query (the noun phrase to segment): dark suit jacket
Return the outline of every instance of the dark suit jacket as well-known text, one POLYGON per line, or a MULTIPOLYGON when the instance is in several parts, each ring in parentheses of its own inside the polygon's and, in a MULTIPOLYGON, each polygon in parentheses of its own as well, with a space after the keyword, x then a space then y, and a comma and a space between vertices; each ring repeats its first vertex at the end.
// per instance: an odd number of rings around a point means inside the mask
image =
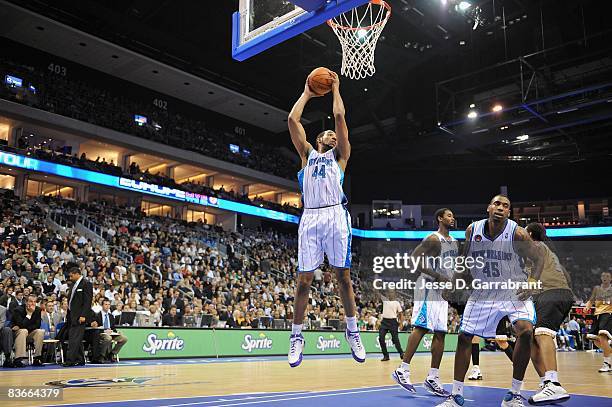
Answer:
POLYGON ((73 286, 68 294, 69 306, 68 316, 67 320, 73 325, 77 325, 79 317, 84 317, 89 320, 91 311, 93 295, 93 285, 84 278, 83 277, 77 287, 73 286), (72 294, 72 290, 76 290, 71 303, 69 298, 72 294))
POLYGON ((177 313, 174 317, 168 313, 168 314, 163 315, 162 320, 162 325, 165 326, 183 326, 183 317, 177 313))
POLYGON ((26 329, 30 332, 41 328, 41 309, 38 307, 36 307, 30 319, 26 318, 27 313, 24 305, 16 308, 13 312, 12 317, 12 327, 17 326, 21 329, 26 329))
MULTIPOLYGON (((177 309, 177 314, 182 314, 184 311, 184 301, 180 297, 176 299, 175 305, 177 309)), ((166 298, 163 303, 164 310, 169 311, 170 308, 172 304, 172 298, 166 298)))
MULTIPOLYGON (((99 327, 103 327, 104 326, 103 321, 103 316, 102 312, 98 312, 100 313, 94 313, 94 316, 93 321, 96 321, 99 327)), ((114 331, 115 331, 116 327, 116 317, 111 314, 113 313, 109 313, 109 317, 110 329, 114 331)))

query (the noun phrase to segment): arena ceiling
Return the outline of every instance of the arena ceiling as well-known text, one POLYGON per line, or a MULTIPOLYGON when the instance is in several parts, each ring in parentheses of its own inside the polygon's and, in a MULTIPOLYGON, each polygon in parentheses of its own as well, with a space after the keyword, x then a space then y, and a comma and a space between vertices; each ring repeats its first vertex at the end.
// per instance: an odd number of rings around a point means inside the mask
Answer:
MULTIPOLYGON (((573 175, 572 168, 585 165, 606 166, 611 160, 612 89, 610 85, 612 23, 595 0, 563 2, 554 1, 502 0, 472 1, 472 12, 466 14, 454 9, 452 0, 391 0, 393 15, 378 45, 376 57, 377 72, 373 78, 361 81, 344 80, 342 86, 352 133, 353 154, 352 175, 376 177, 392 173, 441 179, 437 172, 460 170, 473 171, 487 169, 494 172, 506 169, 544 170, 573 175), (477 110, 478 118, 466 119, 469 110, 477 110), (491 113, 491 109, 499 102, 502 112, 491 113), (372 169, 372 162, 385 163, 372 169), (423 170, 435 162, 434 170, 423 170)), ((230 57, 231 15, 237 8, 238 0, 213 2, 129 0, 118 2, 52 0, 24 0, 13 2, 46 16, 285 110, 289 110, 300 91, 307 73, 318 65, 340 70, 340 48, 336 38, 326 25, 319 27, 244 62, 236 62, 230 57)), ((309 128, 313 133, 324 127, 331 102, 327 99, 314 102, 307 116, 313 123, 309 128)))

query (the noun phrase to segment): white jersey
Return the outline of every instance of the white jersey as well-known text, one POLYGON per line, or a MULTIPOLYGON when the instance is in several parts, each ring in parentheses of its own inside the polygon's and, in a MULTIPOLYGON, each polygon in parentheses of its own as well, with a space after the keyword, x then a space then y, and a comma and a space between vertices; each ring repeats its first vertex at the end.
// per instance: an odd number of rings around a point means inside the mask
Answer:
MULTIPOLYGON (((471 274, 474 279, 478 279, 484 282, 501 282, 510 280, 515 282, 522 281, 527 281, 527 274, 524 268, 524 262, 520 255, 515 251, 514 244, 514 234, 518 226, 516 222, 508 219, 502 232, 497 237, 488 237, 484 234, 488 219, 484 219, 473 223, 468 255, 475 259, 480 257, 483 262, 475 262, 475 266, 470 269, 471 274)), ((493 294, 490 290, 486 290, 489 294, 493 294)))
MULTIPOLYGON (((433 264, 433 271, 449 279, 452 279, 454 272, 454 267, 458 253, 458 245, 456 240, 451 235, 447 238, 438 232, 432 233, 438 238, 441 244, 441 248, 440 255, 435 260, 435 264, 433 264)), ((419 279, 433 280, 433 277, 424 274, 420 274, 419 279)), ((420 282, 418 282, 416 287, 421 287, 420 282)))
POLYGON ((315 208, 319 208, 348 203, 343 191, 342 185, 344 178, 344 173, 337 162, 335 155, 335 149, 331 149, 324 153, 320 153, 313 148, 309 153, 306 165, 303 169, 298 172, 298 179, 302 195, 303 206, 308 209, 315 208))

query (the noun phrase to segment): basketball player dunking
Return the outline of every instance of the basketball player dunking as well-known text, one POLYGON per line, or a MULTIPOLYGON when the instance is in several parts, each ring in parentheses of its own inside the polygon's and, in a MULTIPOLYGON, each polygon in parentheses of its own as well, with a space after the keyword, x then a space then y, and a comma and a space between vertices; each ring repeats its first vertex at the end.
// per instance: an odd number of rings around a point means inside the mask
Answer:
MULTIPOLYGON (((524 406, 520 393, 525 372, 530 359, 531 344, 533 327, 536 321, 535 309, 531 300, 520 301, 515 289, 496 288, 493 284, 491 289, 478 288, 473 284, 474 291, 467 302, 460 327, 460 331, 455 358, 453 387, 451 396, 437 407, 455 407, 464 405, 463 388, 471 351, 472 337, 476 335, 485 338, 494 338, 499 321, 506 315, 511 322, 517 338, 513 359, 513 374, 512 385, 501 403, 501 407, 520 407, 524 406)), ((490 202, 488 208, 488 218, 473 223, 466 229, 466 255, 474 259, 481 258, 481 262, 475 262, 470 272, 474 282, 488 283, 521 282, 527 281, 527 276, 523 268, 523 258, 530 258, 534 263, 534 269, 541 274, 542 260, 539 251, 526 231, 509 218, 511 202, 505 195, 497 195, 490 202)))
POLYGON ((333 111, 335 122, 335 131, 328 130, 321 133, 316 137, 316 149, 307 141, 304 127, 300 122, 304 107, 311 98, 319 96, 311 91, 307 81, 303 93, 292 108, 288 118, 289 129, 292 141, 302 161, 302 168, 298 173, 298 180, 300 185, 304 210, 300 221, 298 233, 298 279, 294 307, 294 315, 288 360, 291 367, 296 367, 301 363, 304 345, 304 339, 301 333, 314 270, 322 264, 326 255, 337 276, 341 300, 345 311, 347 327, 345 336, 351 348, 353 357, 358 362, 365 363, 366 353, 359 334, 356 317, 356 305, 350 276, 351 256, 351 227, 350 216, 345 206, 347 201, 342 188, 344 173, 351 150, 345 118, 345 110, 339 89, 339 78, 334 72, 330 72, 332 79, 333 111))
POLYGON ((412 256, 418 258, 431 257, 437 259, 433 269, 421 268, 414 293, 414 305, 411 323, 414 329, 409 337, 407 346, 401 365, 392 374, 393 380, 409 392, 416 393, 416 389, 412 384, 410 378, 410 363, 424 335, 429 332, 434 333, 431 349, 432 357, 430 371, 424 383, 424 387, 431 393, 438 396, 446 397, 450 394, 443 387, 439 377, 439 369, 444 349, 444 344, 448 323, 448 303, 442 296, 442 290, 430 289, 423 289, 424 281, 450 282, 453 277, 454 260, 458 254, 458 248, 457 241, 450 236, 449 229, 455 225, 455 221, 452 211, 446 207, 435 212, 436 221, 439 225, 438 230, 425 238, 413 251, 412 256), (454 258, 450 262, 448 258, 454 258))

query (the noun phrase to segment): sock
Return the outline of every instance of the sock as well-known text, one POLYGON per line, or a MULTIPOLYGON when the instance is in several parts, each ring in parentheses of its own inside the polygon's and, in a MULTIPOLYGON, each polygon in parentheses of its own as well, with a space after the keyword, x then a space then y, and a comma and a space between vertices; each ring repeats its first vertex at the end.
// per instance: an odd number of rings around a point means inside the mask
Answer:
POLYGON ((292 335, 301 334, 303 326, 303 324, 292 324, 292 335))
POLYGON ((474 366, 478 366, 479 364, 479 354, 480 350, 479 348, 479 344, 472 344, 472 353, 471 351, 472 359, 472 363, 474 366))
POLYGON ((558 372, 556 371, 551 370, 545 372, 545 380, 557 383, 558 381, 558 372))
POLYGON ((347 329, 352 332, 354 332, 358 331, 357 322, 357 320, 355 316, 351 317, 346 317, 346 319, 347 329))
POLYGON ((604 357, 604 362, 610 365, 612 365, 612 356, 607 356, 609 357, 604 357))
POLYGON ((400 366, 400 368, 404 369, 404 370, 409 372, 410 370, 410 364, 408 363, 402 362, 400 366))
POLYGON ((439 377, 439 369, 437 368, 431 368, 427 377, 427 379, 434 379, 439 377))
POLYGON ((452 394, 455 395, 459 395, 463 396, 463 391, 464 383, 456 380, 453 381, 453 385, 452 394))
POLYGON ((513 348, 509 343, 508 346, 505 350, 504 348, 504 352, 508 358, 509 358, 512 363, 513 359, 513 353, 514 349, 513 348))
POLYGON ((480 371, 479 366, 480 365, 474 365, 473 368, 473 370, 476 370, 480 371))
POLYGON ((540 377, 540 385, 542 385, 546 379, 545 380, 545 376, 541 376, 543 377, 540 377))
POLYGON ((518 380, 513 378, 512 381, 512 385, 510 391, 515 394, 520 394, 522 385, 524 383, 520 380, 518 380))

